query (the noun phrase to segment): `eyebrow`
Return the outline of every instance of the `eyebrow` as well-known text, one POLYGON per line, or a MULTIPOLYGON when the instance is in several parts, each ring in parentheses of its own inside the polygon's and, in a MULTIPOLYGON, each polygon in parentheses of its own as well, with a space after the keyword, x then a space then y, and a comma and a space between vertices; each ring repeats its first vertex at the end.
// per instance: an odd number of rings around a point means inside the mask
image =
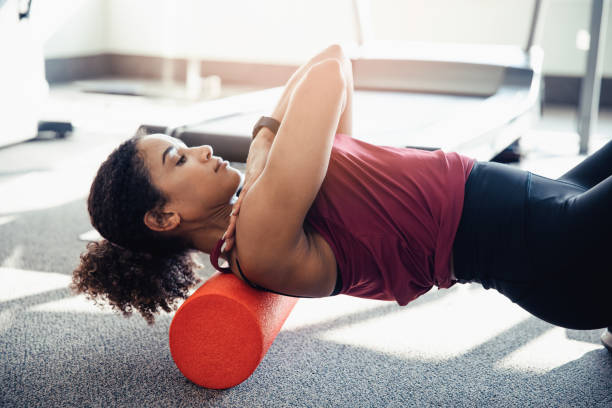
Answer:
POLYGON ((172 146, 167 147, 163 153, 162 156, 162 164, 165 164, 165 159, 167 154, 173 149, 175 149, 175 146, 171 145, 172 146))

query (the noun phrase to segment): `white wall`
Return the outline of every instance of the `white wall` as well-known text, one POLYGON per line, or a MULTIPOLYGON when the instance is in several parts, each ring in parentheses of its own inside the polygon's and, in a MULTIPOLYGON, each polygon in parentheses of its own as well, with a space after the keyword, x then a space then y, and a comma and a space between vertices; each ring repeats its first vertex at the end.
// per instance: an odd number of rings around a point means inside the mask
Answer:
MULTIPOLYGON (((356 40, 350 0, 131 0, 57 0, 53 2, 33 2, 37 7, 51 9, 72 11, 63 25, 45 44, 46 58, 68 57, 106 52, 171 57, 196 57, 213 59, 286 63, 300 63, 317 50, 332 42, 345 43, 356 40)), ((372 31, 376 39, 404 39, 418 41, 438 41, 525 44, 534 0, 372 0, 372 31)), ((545 74, 580 76, 584 72, 586 52, 576 48, 576 34, 581 29, 588 29, 591 3, 587 0, 545 0, 540 43, 545 51, 545 74)), ((607 31, 603 74, 612 77, 612 27, 607 31)))
POLYGON ((103 0, 50 0, 37 1, 32 1, 31 22, 38 32, 44 46, 45 58, 54 58, 93 55, 106 52, 108 45, 106 32, 107 28, 108 4, 103 0))
POLYGON ((353 38, 350 0, 293 0, 289 1, 279 0, 254 1, 246 0, 134 0, 127 2, 120 0, 111 0, 110 17, 112 24, 108 45, 109 51, 119 53, 133 53, 181 57, 197 55, 203 58, 255 61, 299 62, 311 53, 331 42, 346 42, 353 38), (146 16, 140 17, 142 10, 147 10, 146 16))
POLYGON ((526 43, 533 10, 533 0, 412 0, 408 1, 386 0, 375 0, 370 3, 374 34, 380 39, 386 40, 399 39, 417 41, 477 43, 498 44, 521 44, 526 43))
MULTIPOLYGON (((544 73, 554 75, 582 76, 585 71, 588 51, 577 49, 576 44, 576 37, 579 30, 588 30, 590 25, 591 7, 591 0, 549 0, 547 11, 547 19, 544 24, 541 40, 541 45, 545 51, 544 73)), ((605 38, 599 39, 605 43, 603 65, 604 76, 612 77, 612 26, 607 31, 605 38)), ((608 12, 608 25, 612 25, 612 19, 608 12)))

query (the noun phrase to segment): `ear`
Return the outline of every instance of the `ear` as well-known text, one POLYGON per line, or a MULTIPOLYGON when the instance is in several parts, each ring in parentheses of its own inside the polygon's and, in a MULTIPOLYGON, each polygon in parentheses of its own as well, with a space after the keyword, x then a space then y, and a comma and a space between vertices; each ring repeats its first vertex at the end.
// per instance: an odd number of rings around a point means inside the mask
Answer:
POLYGON ((170 231, 178 227, 181 221, 180 216, 177 212, 172 211, 168 212, 164 212, 160 209, 148 210, 144 217, 144 222, 146 226, 150 229, 154 231, 162 232, 166 231, 170 231))

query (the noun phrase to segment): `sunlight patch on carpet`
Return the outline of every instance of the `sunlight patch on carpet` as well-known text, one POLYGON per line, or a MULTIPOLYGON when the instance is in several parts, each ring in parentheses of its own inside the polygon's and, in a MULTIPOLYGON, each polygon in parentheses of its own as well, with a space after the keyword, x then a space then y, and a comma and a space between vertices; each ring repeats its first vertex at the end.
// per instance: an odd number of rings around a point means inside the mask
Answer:
POLYGON ((71 279, 68 275, 50 272, 35 271, 8 267, 0 267, 0 282, 3 282, 0 286, 0 302, 18 299, 23 297, 35 295, 50 291, 67 287, 71 279))
POLYGON ((97 306, 93 301, 88 299, 83 295, 77 295, 79 296, 74 296, 44 303, 30 308, 29 311, 46 312, 51 312, 60 313, 64 312, 69 313, 96 313, 111 314, 116 313, 107 305, 97 306))
POLYGON ((362 321, 325 331, 320 334, 321 339, 328 341, 365 348, 397 357, 433 361, 439 361, 457 357, 493 339, 514 326, 530 318, 529 314, 496 292, 479 289, 475 290, 466 286, 457 288, 447 295, 415 307, 407 306, 400 311, 380 316, 374 319, 362 321))
POLYGON ((601 345, 592 343, 568 339, 566 333, 566 329, 559 327, 553 327, 510 354, 496 364, 495 367, 501 369, 511 369, 517 371, 542 374, 580 358, 586 353, 597 349, 601 349, 601 345))

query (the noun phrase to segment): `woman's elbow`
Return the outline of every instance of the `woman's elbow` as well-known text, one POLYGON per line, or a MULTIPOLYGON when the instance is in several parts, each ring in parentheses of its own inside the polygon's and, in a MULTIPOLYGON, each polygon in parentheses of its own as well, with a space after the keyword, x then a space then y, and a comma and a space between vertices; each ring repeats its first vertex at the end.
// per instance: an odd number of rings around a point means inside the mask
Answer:
POLYGON ((346 89, 347 83, 342 66, 342 61, 336 58, 328 58, 312 67, 308 75, 316 81, 326 81, 328 86, 337 87, 338 91, 343 91, 346 89))
POLYGON ((326 50, 326 54, 330 56, 331 57, 336 58, 342 61, 345 57, 346 58, 343 47, 339 44, 331 44, 326 50))

